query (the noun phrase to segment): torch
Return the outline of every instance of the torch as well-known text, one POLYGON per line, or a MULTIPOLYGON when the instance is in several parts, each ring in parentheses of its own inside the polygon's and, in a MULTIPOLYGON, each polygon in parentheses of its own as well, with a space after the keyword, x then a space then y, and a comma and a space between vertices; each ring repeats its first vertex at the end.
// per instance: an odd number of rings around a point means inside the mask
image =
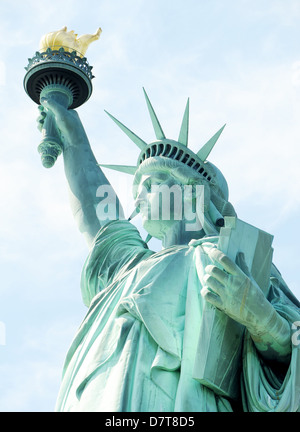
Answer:
MULTIPOLYGON (((95 34, 89 34, 83 35, 78 38, 74 31, 67 31, 67 26, 56 32, 49 33, 42 37, 40 44, 40 50, 36 52, 33 58, 28 59, 28 64, 25 68, 26 72, 24 79, 24 89, 31 99, 37 104, 42 106, 41 99, 50 97, 68 109, 73 109, 77 108, 87 101, 90 97, 92 92, 92 80, 94 77, 92 73, 92 68, 84 56, 89 44, 95 40, 99 39, 102 30, 99 28, 95 34)), ((42 128, 42 140, 38 148, 41 158, 44 167, 49 168, 53 166, 57 158, 62 151, 63 147, 59 131, 56 126, 53 114, 48 110, 42 128)))

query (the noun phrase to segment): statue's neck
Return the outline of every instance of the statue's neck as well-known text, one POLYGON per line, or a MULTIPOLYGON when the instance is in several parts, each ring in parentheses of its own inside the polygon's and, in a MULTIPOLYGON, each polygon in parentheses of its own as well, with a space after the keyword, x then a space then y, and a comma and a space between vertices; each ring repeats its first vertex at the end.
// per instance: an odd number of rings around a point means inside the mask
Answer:
POLYGON ((202 230, 195 230, 192 225, 188 225, 184 223, 178 223, 170 229, 164 233, 162 240, 162 244, 163 248, 167 248, 176 245, 188 245, 189 242, 194 239, 198 239, 202 238, 206 233, 202 230))

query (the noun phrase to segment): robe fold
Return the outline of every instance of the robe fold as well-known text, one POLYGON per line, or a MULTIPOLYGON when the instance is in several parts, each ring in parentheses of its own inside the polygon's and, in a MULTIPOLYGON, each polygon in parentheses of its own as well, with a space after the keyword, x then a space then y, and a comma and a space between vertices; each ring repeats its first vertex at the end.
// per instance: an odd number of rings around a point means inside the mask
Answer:
MULTIPOLYGON (((193 378, 193 372, 198 339, 203 313, 204 300, 201 295, 202 284, 201 277, 206 266, 212 263, 202 247, 216 247, 218 237, 208 237, 185 246, 174 246, 156 253, 148 249, 137 230, 130 222, 123 220, 110 222, 99 231, 83 269, 81 284, 83 300, 87 307, 88 311, 73 341, 66 358, 61 385, 55 411, 144 412, 207 412, 232 411, 234 406, 230 400, 216 394, 193 378)), ((243 351, 241 380, 242 410, 247 411, 300 411, 300 347, 293 344, 290 364, 284 377, 278 376, 263 361, 246 330, 243 351)), ((270 281, 269 300, 280 314, 292 323, 300 320, 299 305, 282 280, 280 275, 275 269, 270 281)))

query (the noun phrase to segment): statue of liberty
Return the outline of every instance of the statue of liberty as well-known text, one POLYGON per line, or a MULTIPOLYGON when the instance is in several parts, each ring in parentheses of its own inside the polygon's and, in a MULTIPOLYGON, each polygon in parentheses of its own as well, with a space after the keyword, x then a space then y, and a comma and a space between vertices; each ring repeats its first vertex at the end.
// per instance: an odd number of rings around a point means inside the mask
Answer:
POLYGON ((150 236, 161 240, 163 248, 158 252, 151 251, 132 222, 124 218, 122 207, 94 156, 82 124, 76 111, 68 109, 49 97, 43 99, 42 124, 49 111, 53 115, 63 143, 64 168, 70 189, 72 209, 80 230, 87 240, 90 250, 82 272, 81 285, 83 300, 89 309, 67 353, 56 411, 158 412, 225 412, 236 411, 279 412, 300 411, 300 355, 299 344, 293 332, 300 323, 299 302, 290 291, 271 259, 270 248, 256 247, 253 270, 246 261, 248 239, 244 250, 239 250, 231 257, 220 248, 220 239, 225 220, 239 220, 228 198, 228 186, 220 170, 207 160, 223 129, 219 130, 196 154, 188 148, 189 102, 185 108, 178 141, 167 139, 146 92, 146 100, 157 141, 147 143, 114 117, 108 114, 141 150, 135 166, 106 166, 132 175, 136 212, 140 212, 144 227, 150 236), (168 217, 162 214, 162 190, 172 191, 167 201, 168 217), (193 220, 183 211, 189 204, 193 210, 193 220), (263 289, 253 271, 265 278, 263 289), (231 333, 222 333, 226 323, 235 330, 231 333), (102 217, 104 208, 113 210, 102 217), (98 191, 109 191, 105 196, 98 191), (211 379, 206 376, 215 373, 211 379))

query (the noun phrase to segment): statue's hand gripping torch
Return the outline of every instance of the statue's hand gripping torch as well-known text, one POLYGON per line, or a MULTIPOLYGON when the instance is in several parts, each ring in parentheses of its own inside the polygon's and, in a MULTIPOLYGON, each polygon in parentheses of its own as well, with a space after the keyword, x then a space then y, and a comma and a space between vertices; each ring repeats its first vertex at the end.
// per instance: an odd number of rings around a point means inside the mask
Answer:
MULTIPOLYGON (((35 53, 35 56, 29 60, 28 66, 25 68, 27 72, 24 79, 24 87, 26 92, 35 103, 42 105, 42 98, 51 98, 66 108, 74 109, 80 106, 88 100, 92 92, 92 83, 91 81, 94 77, 91 72, 92 68, 88 63, 86 57, 83 56, 89 44, 93 41, 99 39, 101 32, 101 28, 93 35, 84 35, 77 39, 77 35, 73 31, 68 32, 65 26, 62 30, 43 36, 40 44, 41 50, 35 53)), ((57 158, 62 151, 63 147, 59 131, 56 126, 54 117, 50 110, 45 109, 46 115, 41 129, 42 135, 42 140, 38 148, 42 161, 43 166, 48 168, 53 166, 57 158)))

